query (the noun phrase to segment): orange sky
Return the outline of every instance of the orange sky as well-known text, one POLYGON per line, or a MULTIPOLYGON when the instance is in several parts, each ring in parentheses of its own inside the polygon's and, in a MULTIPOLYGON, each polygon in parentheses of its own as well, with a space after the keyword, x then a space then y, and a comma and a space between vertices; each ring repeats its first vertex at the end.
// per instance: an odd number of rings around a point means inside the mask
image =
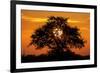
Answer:
POLYGON ((44 48, 40 50, 36 50, 34 47, 35 46, 32 46, 28 47, 29 44, 31 40, 30 35, 31 37, 32 33, 34 33, 35 30, 43 26, 45 23, 47 19, 47 17, 52 16, 60 16, 64 17, 69 18, 68 21, 69 25, 72 27, 73 27, 77 26, 80 30, 81 36, 86 40, 85 47, 84 47, 81 49, 76 48, 72 49, 71 50, 77 54, 79 54, 85 56, 90 54, 90 14, 88 13, 68 12, 58 12, 46 11, 26 10, 21 10, 21 26, 22 24, 21 31, 22 29, 21 33, 22 33, 21 39, 22 37, 21 41, 22 43, 21 47, 22 51, 22 55, 36 55, 47 54, 48 50, 49 51, 48 47, 44 47, 44 48))

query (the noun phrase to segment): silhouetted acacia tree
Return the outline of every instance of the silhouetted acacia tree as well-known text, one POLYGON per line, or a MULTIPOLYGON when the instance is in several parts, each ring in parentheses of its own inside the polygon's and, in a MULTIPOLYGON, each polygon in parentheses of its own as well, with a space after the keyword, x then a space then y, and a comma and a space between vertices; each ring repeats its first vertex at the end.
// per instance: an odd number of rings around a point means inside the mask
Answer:
POLYGON ((35 31, 35 33, 33 33, 31 37, 32 39, 31 43, 29 44, 31 45, 35 45, 38 47, 35 49, 40 49, 44 47, 44 46, 48 46, 51 50, 52 48, 54 52, 55 51, 56 53, 63 54, 64 50, 64 48, 68 49, 73 48, 80 48, 84 47, 84 44, 85 42, 82 38, 79 32, 79 29, 76 27, 71 27, 69 26, 67 20, 68 22, 68 18, 58 17, 50 16, 45 24, 45 25, 35 31))

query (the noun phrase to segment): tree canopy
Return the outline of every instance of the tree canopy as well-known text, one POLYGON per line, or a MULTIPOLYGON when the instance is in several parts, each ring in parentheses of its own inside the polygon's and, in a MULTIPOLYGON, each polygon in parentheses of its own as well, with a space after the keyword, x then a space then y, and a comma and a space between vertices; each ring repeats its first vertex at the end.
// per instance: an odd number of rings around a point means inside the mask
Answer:
POLYGON ((36 32, 32 34, 31 37, 32 41, 31 39, 30 45, 36 45, 37 48, 35 49, 40 49, 46 46, 47 46, 51 49, 62 51, 63 51, 64 48, 68 49, 73 48, 80 48, 84 47, 85 43, 84 39, 82 38, 78 28, 76 27, 72 27, 69 25, 68 24, 68 18, 60 17, 51 16, 47 18, 49 19, 45 22, 45 25, 44 25, 40 28, 35 31, 36 32))

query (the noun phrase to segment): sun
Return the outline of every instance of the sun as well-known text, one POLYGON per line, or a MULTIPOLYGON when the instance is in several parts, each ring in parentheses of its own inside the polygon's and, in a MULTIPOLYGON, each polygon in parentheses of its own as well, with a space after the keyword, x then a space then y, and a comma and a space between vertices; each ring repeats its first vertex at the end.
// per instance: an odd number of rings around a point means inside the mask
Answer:
POLYGON ((61 38, 63 34, 63 33, 62 29, 58 28, 54 28, 53 31, 54 36, 57 38, 61 39, 61 38))

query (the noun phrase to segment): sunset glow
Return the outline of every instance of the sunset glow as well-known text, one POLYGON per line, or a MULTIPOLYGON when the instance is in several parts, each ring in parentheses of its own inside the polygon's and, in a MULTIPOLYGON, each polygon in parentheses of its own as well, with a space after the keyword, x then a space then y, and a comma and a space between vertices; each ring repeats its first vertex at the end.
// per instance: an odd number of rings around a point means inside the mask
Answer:
MULTIPOLYGON (((80 12, 82 13, 76 12, 60 12, 46 11, 42 11, 26 10, 22 10, 21 13, 21 24, 22 26, 21 31, 22 29, 21 33, 23 34, 21 34, 22 40, 21 38, 22 43, 21 41, 22 47, 21 45, 22 49, 22 55, 36 55, 47 54, 50 50, 47 46, 42 49, 38 49, 38 50, 34 48, 36 46, 34 45, 28 47, 29 44, 32 39, 30 38, 32 33, 34 33, 36 29, 37 29, 43 26, 47 20, 48 17, 51 16, 61 16, 67 18, 68 18, 68 25, 70 25, 72 27, 77 27, 81 30, 79 31, 81 35, 81 37, 83 37, 85 39, 86 43, 85 42, 85 47, 81 48, 82 49, 76 48, 71 49, 71 51, 75 52, 77 54, 81 55, 86 56, 90 54, 90 14, 88 13, 84 13, 80 12)), ((59 36, 64 32, 59 31, 58 34, 59 32, 59 36)))
MULTIPOLYGON (((23 15, 22 14, 22 19, 27 20, 25 21, 37 22, 46 22, 47 20, 47 18, 36 18, 23 15)), ((68 23, 80 23, 80 21, 68 19, 68 23)))

